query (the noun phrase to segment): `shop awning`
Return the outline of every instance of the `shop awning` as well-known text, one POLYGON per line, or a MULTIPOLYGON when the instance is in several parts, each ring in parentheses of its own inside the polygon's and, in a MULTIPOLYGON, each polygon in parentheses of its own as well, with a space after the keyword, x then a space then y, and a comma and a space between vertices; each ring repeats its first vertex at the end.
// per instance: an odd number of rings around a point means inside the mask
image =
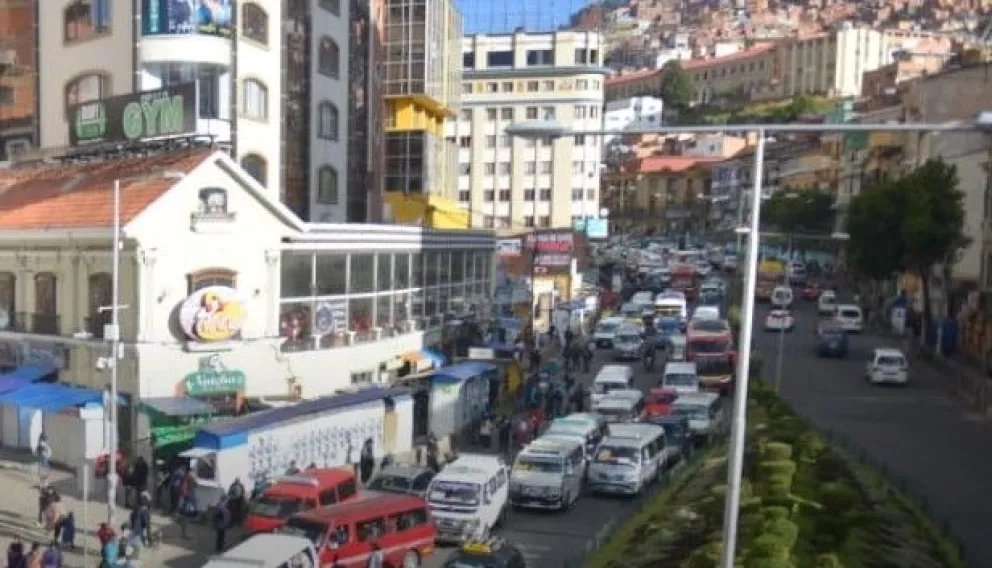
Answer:
POLYGON ((142 398, 141 404, 163 415, 171 417, 179 417, 200 416, 213 414, 217 411, 212 405, 194 398, 180 397, 154 397, 150 398, 142 398))
POLYGON ((415 373, 423 372, 432 369, 438 369, 444 367, 448 360, 441 354, 433 350, 423 349, 424 350, 412 351, 399 356, 401 360, 410 363, 413 368, 415 373))
POLYGON ((31 383, 20 378, 12 377, 0 376, 0 394, 10 392, 31 384, 31 383))
POLYGON ((479 361, 467 361, 448 367, 439 370, 433 374, 433 382, 443 384, 450 384, 461 383, 470 379, 498 369, 496 365, 490 363, 479 361))
MULTIPOLYGON (((0 394, 0 404, 4 404, 19 407, 33 408, 46 412, 53 412, 76 406, 92 403, 102 403, 104 395, 104 391, 49 383, 29 384, 15 390, 0 394)), ((118 403, 123 404, 123 399, 119 398, 118 403)))
POLYGON ((35 382, 53 373, 58 369, 49 365, 25 365, 18 368, 11 372, 0 375, 0 379, 5 378, 14 378, 21 379, 28 383, 35 382))

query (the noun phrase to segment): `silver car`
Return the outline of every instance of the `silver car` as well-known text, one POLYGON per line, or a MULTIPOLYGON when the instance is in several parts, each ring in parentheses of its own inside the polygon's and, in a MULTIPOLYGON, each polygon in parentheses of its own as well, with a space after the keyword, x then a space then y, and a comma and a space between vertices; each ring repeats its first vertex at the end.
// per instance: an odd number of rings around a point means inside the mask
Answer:
POLYGON ((415 465, 396 464, 390 465, 378 472, 365 488, 367 490, 391 493, 412 495, 424 498, 431 481, 435 475, 434 471, 423 466, 415 465))

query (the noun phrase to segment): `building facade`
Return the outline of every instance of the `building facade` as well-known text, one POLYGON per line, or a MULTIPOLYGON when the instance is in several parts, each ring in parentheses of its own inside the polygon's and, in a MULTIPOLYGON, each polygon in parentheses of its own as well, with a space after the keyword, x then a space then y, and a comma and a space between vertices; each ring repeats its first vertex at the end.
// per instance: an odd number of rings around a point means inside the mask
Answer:
POLYGON ((579 131, 602 129, 603 81, 607 70, 602 66, 601 39, 597 32, 562 32, 535 34, 520 32, 504 35, 478 35, 465 38, 462 44, 463 61, 462 106, 457 122, 450 125, 447 137, 458 145, 458 201, 468 211, 473 226, 503 229, 541 227, 571 227, 579 218, 598 217, 601 141, 595 136, 569 136, 556 139, 517 139, 506 134, 506 127, 516 122, 548 120, 579 131))
POLYGON ((788 97, 804 94, 822 94, 834 97, 856 97, 861 95, 864 73, 873 71, 893 61, 890 45, 883 33, 869 28, 859 28, 846 24, 834 32, 789 39, 776 46, 782 97, 788 97))
POLYGON ((40 114, 39 143, 43 148, 61 148, 69 145, 69 106, 117 95, 154 90, 185 83, 196 83, 196 132, 230 149, 236 160, 264 186, 277 194, 293 212, 305 219, 333 221, 368 218, 367 205, 362 213, 352 183, 366 193, 379 187, 364 158, 368 153, 369 107, 369 61, 369 3, 340 0, 312 0, 285 3, 273 0, 206 4, 194 10, 187 3, 153 0, 130 4, 103 0, 55 0, 38 3, 39 108, 66 110, 40 114))
POLYGON ((385 52, 383 90, 385 101, 385 191, 403 194, 434 194, 450 197, 455 181, 456 147, 444 137, 444 123, 458 111, 461 62, 458 51, 462 35, 462 17, 453 0, 403 0, 389 5, 384 12, 384 48, 385 52))
POLYGON ((0 6, 0 162, 6 161, 35 145, 37 136, 37 67, 36 0, 5 0, 0 6))
MULTIPOLYGON (((663 122, 664 103, 659 97, 643 96, 607 102, 604 111, 604 130, 608 132, 617 132, 632 128, 649 128, 661 126, 663 122)), ((608 146, 617 139, 617 135, 608 135, 603 137, 604 144, 608 146)))
POLYGON ((123 353, 119 366, 121 391, 133 401, 149 397, 194 397, 224 405, 235 399, 299 399, 331 394, 354 384, 375 383, 401 365, 405 354, 444 344, 446 324, 451 317, 465 318, 491 297, 492 234, 477 232, 443 232, 395 225, 315 224, 303 222, 271 195, 224 152, 196 149, 185 152, 121 159, 109 170, 106 163, 18 168, 1 172, 0 223, 0 366, 8 369, 30 364, 47 365, 60 381, 101 390, 108 380, 106 366, 99 363, 109 350, 103 338, 112 300, 111 185, 115 177, 124 178, 121 205, 124 246, 120 266, 120 316, 123 353), (42 180, 69 188, 29 202, 22 197, 42 180))

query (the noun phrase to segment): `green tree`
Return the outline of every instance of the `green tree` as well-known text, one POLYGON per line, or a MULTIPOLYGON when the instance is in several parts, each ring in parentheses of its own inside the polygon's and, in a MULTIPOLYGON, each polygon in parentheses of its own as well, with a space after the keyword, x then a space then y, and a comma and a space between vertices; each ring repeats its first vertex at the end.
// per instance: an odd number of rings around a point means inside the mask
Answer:
POLYGON ((666 106, 678 110, 686 109, 695 101, 696 91, 694 83, 690 74, 686 72, 678 60, 670 60, 662 67, 660 91, 659 95, 666 106))
POLYGON ((907 193, 902 180, 881 181, 864 189, 848 203, 846 226, 849 237, 846 248, 848 266, 856 272, 877 281, 883 281, 904 268, 903 261, 906 257, 906 248, 901 236, 903 219, 905 218, 907 193))
POLYGON ((762 206, 762 220, 765 225, 787 234, 791 234, 807 232, 829 232, 832 228, 834 216, 833 207, 834 203, 833 196, 826 192, 813 188, 795 191, 785 190, 776 192, 762 206))

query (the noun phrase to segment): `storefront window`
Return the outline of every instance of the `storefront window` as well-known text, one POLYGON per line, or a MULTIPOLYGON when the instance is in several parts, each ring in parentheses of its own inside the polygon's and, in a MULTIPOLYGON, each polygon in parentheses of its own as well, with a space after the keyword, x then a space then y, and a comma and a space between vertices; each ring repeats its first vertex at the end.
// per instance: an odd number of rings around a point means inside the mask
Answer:
POLYGON ((407 321, 410 317, 410 306, 411 298, 408 293, 399 293, 395 295, 393 320, 395 326, 398 330, 402 329, 403 322, 407 321))
POLYGON ((392 267, 393 257, 392 253, 378 253, 376 271, 377 275, 376 290, 380 292, 393 290, 393 284, 392 267))
POLYGON ((312 293, 312 270, 313 254, 308 252, 283 252, 281 262, 281 298, 290 298, 309 297, 312 293))
POLYGON ((425 316, 430 317, 436 315, 438 312, 439 294, 437 288, 428 288, 425 305, 425 316))
POLYGON ((393 300, 394 296, 390 293, 385 295, 381 295, 376 298, 376 326, 387 332, 392 328, 392 314, 393 300))
POLYGON ((280 334, 284 341, 281 346, 281 351, 298 351, 309 350, 312 345, 311 335, 312 315, 312 306, 310 302, 284 302, 280 308, 280 334))
POLYGON ((354 298, 349 300, 349 330, 356 333, 356 341, 363 342, 371 339, 371 330, 373 326, 374 298, 354 298))
POLYGON ((400 290, 411 287, 410 282, 410 255, 407 253, 394 253, 394 281, 395 289, 400 290))
POLYGON ((449 251, 439 252, 438 284, 444 286, 449 284, 451 275, 450 258, 451 256, 449 251))
POLYGON ((346 293, 347 257, 346 253, 318 252, 316 256, 316 290, 315 294, 319 296, 342 295, 346 293))
POLYGON ((451 262, 450 277, 452 284, 456 283, 463 282, 465 278, 465 261, 466 253, 463 251, 456 251, 451 253, 451 262))
POLYGON ((437 286, 439 281, 438 266, 439 254, 435 252, 429 252, 422 256, 426 259, 424 268, 425 276, 425 287, 437 286))
POLYGON ((451 287, 447 286, 442 286, 438 288, 439 292, 439 299, 438 312, 443 315, 449 312, 449 307, 451 296, 451 287))
POLYGON ((411 294, 411 312, 413 319, 419 319, 425 317, 425 295, 423 289, 415 289, 411 294))
POLYGON ((370 293, 375 291, 375 254, 363 253, 358 254, 351 254, 350 259, 350 274, 349 293, 353 294, 370 293))
POLYGON ((424 288, 424 267, 422 262, 423 254, 421 253, 412 253, 410 256, 410 260, 412 275, 412 281, 410 287, 413 288, 424 288))
POLYGON ((473 280, 481 280, 484 278, 483 269, 483 261, 480 252, 476 252, 472 254, 474 269, 474 273, 473 280))
POLYGON ((466 298, 466 286, 463 281, 458 283, 453 283, 450 288, 450 299, 449 310, 460 314, 464 309, 466 298))

